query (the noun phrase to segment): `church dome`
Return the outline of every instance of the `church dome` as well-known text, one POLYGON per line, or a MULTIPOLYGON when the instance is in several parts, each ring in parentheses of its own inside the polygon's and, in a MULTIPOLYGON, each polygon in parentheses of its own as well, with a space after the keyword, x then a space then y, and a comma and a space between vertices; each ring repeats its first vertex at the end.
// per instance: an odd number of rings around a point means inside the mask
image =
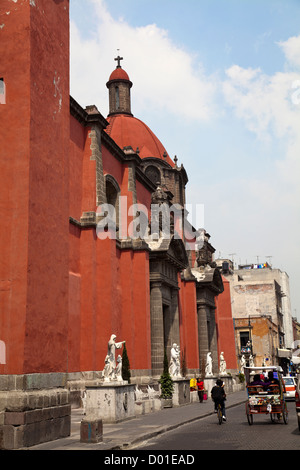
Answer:
POLYGON ((129 77, 125 70, 120 67, 117 67, 111 74, 109 78, 109 81, 116 80, 123 80, 130 81, 129 77))
POLYGON ((134 151, 139 150, 139 155, 142 159, 151 157, 158 158, 168 163, 174 167, 174 163, 167 154, 166 150, 160 141, 147 125, 140 120, 132 116, 124 114, 115 114, 106 118, 110 125, 106 129, 106 131, 110 136, 118 145, 121 148, 131 146, 134 151))
POLYGON ((125 147, 132 147, 133 151, 138 151, 140 158, 157 158, 166 162, 174 167, 174 163, 167 153, 164 147, 160 141, 147 125, 140 120, 134 117, 131 111, 131 105, 130 90, 132 84, 127 73, 120 65, 122 58, 118 56, 115 60, 119 62, 116 68, 111 74, 107 83, 107 87, 109 90, 109 113, 107 119, 109 126, 105 129, 108 134, 117 144, 122 149, 125 147))

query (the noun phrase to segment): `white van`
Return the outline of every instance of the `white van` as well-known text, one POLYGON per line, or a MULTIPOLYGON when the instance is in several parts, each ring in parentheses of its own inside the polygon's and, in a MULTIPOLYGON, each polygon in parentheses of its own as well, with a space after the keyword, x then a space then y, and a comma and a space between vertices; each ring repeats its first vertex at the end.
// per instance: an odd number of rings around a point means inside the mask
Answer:
POLYGON ((296 387, 296 382, 295 377, 289 376, 285 376, 283 377, 282 377, 285 387, 285 391, 284 395, 286 399, 295 399, 296 387))

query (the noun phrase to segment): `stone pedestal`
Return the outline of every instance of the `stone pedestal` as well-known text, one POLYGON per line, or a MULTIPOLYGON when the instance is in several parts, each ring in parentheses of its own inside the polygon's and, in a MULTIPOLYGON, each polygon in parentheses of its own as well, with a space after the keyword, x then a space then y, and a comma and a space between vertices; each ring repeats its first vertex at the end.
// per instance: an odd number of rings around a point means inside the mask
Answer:
POLYGON ((216 376, 210 376, 205 378, 204 382, 205 390, 207 390, 207 395, 209 399, 211 396, 211 391, 213 387, 216 383, 216 380, 220 377, 216 376))
POLYGON ((226 394, 232 393, 233 391, 233 380, 232 376, 228 375, 221 376, 217 376, 205 377, 204 383, 205 385, 205 389, 207 390, 208 398, 210 398, 211 394, 211 390, 216 383, 217 380, 220 379, 224 382, 225 386, 224 384, 226 394))
POLYGON ((90 385, 86 387, 86 414, 85 421, 90 422, 101 420, 105 423, 115 423, 135 417, 135 402, 134 385, 129 384, 125 381, 121 382, 115 382, 101 383, 94 385, 90 385))
POLYGON ((179 406, 184 405, 190 403, 190 383, 189 379, 179 378, 175 378, 177 379, 173 379, 174 386, 173 399, 173 406, 179 406))
POLYGON ((234 391, 233 388, 233 377, 230 375, 220 375, 219 378, 224 382, 225 386, 226 395, 227 394, 232 393, 234 391))

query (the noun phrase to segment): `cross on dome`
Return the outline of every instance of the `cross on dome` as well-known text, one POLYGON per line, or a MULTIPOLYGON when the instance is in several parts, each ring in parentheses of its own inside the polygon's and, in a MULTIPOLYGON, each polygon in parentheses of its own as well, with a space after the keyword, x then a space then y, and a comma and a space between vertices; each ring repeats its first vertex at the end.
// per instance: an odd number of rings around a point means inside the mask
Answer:
POLYGON ((118 58, 117 56, 114 60, 119 62, 118 63, 117 68, 121 68, 120 61, 123 60, 123 57, 120 57, 118 54, 118 58))

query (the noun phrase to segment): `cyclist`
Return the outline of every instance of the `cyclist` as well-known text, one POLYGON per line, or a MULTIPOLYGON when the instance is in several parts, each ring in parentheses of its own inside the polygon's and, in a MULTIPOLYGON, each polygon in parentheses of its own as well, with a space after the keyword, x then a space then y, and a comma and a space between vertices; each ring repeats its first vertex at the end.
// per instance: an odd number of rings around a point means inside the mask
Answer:
POLYGON ((212 388, 211 393, 212 400, 214 401, 215 408, 215 412, 217 412, 217 408, 219 404, 221 405, 222 415, 223 421, 226 421, 226 412, 225 405, 226 395, 223 382, 220 378, 216 381, 216 385, 212 388))

